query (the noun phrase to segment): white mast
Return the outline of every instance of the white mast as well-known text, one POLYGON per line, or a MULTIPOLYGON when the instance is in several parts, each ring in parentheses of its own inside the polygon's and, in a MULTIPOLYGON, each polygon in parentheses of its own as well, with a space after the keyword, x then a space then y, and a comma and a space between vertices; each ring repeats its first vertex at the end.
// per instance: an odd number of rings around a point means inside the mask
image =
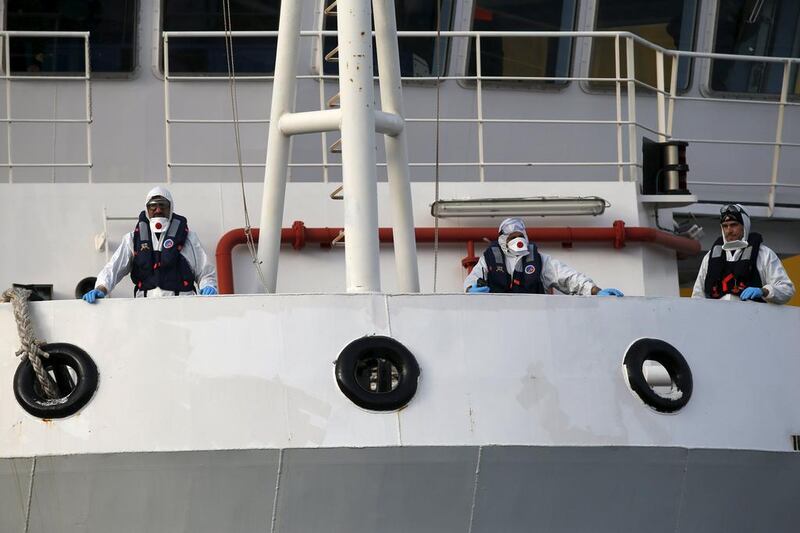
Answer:
POLYGON ((339 0, 337 6, 338 18, 340 109, 294 113, 297 43, 300 37, 301 2, 282 2, 267 154, 258 257, 263 266, 267 292, 276 292, 278 260, 291 135, 341 129, 345 215, 345 240, 346 284, 348 292, 376 292, 380 290, 375 129, 387 135, 386 146, 388 171, 394 216, 394 236, 399 289, 405 292, 419 292, 419 283, 409 180, 407 151, 402 114, 402 95, 393 0, 376 0, 376 33, 384 111, 375 111, 372 56, 371 7, 369 0, 339 0))

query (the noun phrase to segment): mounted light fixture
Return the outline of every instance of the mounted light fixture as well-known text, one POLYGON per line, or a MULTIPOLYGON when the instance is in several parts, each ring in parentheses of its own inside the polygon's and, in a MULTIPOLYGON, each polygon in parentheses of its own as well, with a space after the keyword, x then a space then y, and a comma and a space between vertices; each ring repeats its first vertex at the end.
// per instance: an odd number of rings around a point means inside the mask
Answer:
POLYGON ((438 218, 467 217, 499 217, 522 216, 551 216, 600 215, 610 205, 604 198, 593 197, 539 197, 517 198, 496 198, 453 200, 438 200, 431 205, 431 215, 438 218))

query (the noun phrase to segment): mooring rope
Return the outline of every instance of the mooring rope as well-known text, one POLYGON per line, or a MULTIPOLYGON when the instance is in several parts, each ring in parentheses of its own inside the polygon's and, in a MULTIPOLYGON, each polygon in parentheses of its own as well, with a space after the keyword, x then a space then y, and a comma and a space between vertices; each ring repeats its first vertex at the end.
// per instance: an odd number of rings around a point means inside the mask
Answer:
POLYGON ((45 342, 35 338, 28 299, 32 291, 26 289, 18 288, 12 288, 3 292, 0 301, 4 303, 11 302, 20 340, 21 348, 16 352, 16 356, 21 356, 23 361, 29 360, 33 368, 42 391, 51 400, 59 397, 58 388, 44 366, 42 359, 47 359, 50 355, 41 349, 41 345, 45 342))

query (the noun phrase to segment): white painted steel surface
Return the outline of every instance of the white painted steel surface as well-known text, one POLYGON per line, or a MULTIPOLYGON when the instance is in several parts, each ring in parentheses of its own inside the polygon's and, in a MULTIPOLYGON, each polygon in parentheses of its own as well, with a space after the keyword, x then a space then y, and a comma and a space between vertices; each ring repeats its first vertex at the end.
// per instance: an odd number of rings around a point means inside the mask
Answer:
POLYGON ((280 26, 282 30, 278 40, 275 65, 275 75, 280 84, 276 83, 273 89, 270 119, 269 136, 265 167, 261 214, 259 227, 261 238, 258 245, 257 259, 261 264, 263 274, 264 292, 271 293, 276 292, 280 243, 280 223, 283 216, 288 167, 291 157, 291 138, 280 131, 280 120, 283 115, 294 112, 296 96, 296 81, 295 77, 299 52, 297 42, 301 26, 302 2, 282 2, 280 10, 280 26))
MULTIPOLYGON (((95 359, 101 375, 97 395, 77 416, 47 423, 28 415, 18 406, 10 386, 0 387, 0 448, 4 457, 133 451, 446 445, 653 446, 788 451, 800 425, 795 379, 800 372, 800 359, 793 348, 800 343, 800 309, 764 305, 676 299, 561 297, 541 295, 275 295, 203 298, 193 297, 151 300, 105 300, 93 306, 77 301, 32 304, 39 335, 49 341, 77 343, 95 359), (357 337, 387 334, 406 345, 420 362, 421 378, 416 397, 398 413, 381 414, 360 410, 340 392, 335 382, 333 363, 342 348, 357 337), (691 402, 676 415, 662 415, 651 410, 630 392, 623 377, 622 360, 628 344, 641 337, 655 337, 671 343, 686 357, 695 379, 691 402), (761 335, 722 335, 732 324, 761 323, 761 335)), ((0 305, 0 383, 10 384, 17 362, 13 354, 18 345, 9 304, 0 305)))
POLYGON ((379 259, 377 191, 376 187, 375 118, 371 4, 369 0, 340 0, 336 7, 344 16, 337 17, 339 56, 339 85, 341 108, 343 112, 341 127, 343 184, 344 188, 344 230, 348 240, 345 246, 346 282, 348 292, 372 292, 381 290, 379 259))

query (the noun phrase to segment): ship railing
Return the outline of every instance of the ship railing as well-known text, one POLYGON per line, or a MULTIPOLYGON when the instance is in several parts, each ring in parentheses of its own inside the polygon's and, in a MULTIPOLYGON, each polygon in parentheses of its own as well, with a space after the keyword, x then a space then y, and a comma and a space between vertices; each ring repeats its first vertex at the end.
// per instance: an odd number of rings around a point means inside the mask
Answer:
MULTIPOLYGON (((453 81, 475 89, 475 117, 405 117, 406 123, 475 124, 477 128, 476 159, 469 161, 410 161, 410 167, 443 167, 476 168, 478 181, 486 181, 486 169, 494 167, 594 167, 615 169, 613 180, 639 182, 642 177, 642 165, 638 157, 640 135, 653 135, 661 142, 674 139, 676 103, 684 101, 777 107, 774 138, 755 140, 710 137, 680 138, 691 143, 739 146, 773 146, 768 175, 763 181, 733 182, 714 177, 689 181, 689 185, 751 187, 765 188, 768 192, 768 214, 772 214, 776 204, 776 194, 779 188, 800 188, 800 184, 779 181, 779 173, 782 148, 800 148, 800 143, 783 141, 787 108, 800 105, 789 98, 789 88, 792 72, 800 58, 743 55, 676 50, 662 47, 630 32, 615 31, 398 31, 398 38, 468 39, 474 43, 475 75, 451 74, 403 77, 403 82, 428 82, 439 86, 453 81), (489 38, 547 38, 614 39, 614 76, 483 76, 481 42, 489 38), (496 124, 563 125, 606 125, 615 129, 615 153, 605 161, 512 161, 490 160, 486 157, 485 126, 496 124), (486 116, 484 102, 487 85, 507 82, 571 82, 613 84, 613 119, 554 119, 498 118, 486 116), (773 99, 726 98, 683 94, 677 87, 680 59, 693 59, 709 62, 723 60, 758 63, 775 63, 783 65, 780 96, 773 99), (636 44, 654 53, 656 80, 655 86, 636 77, 636 44), (644 123, 637 114, 637 98, 638 94, 654 96, 656 124, 644 123)), ((277 37, 278 31, 223 31, 180 32, 163 32, 163 53, 165 104, 167 182, 171 181, 173 168, 235 168, 239 163, 209 162, 182 162, 173 159, 170 140, 172 124, 231 124, 233 119, 173 118, 170 106, 170 84, 177 82, 210 82, 230 79, 224 75, 193 75, 172 73, 169 69, 169 38, 277 37)), ((301 38, 315 39, 314 50, 315 59, 311 73, 297 75, 298 79, 316 80, 319 84, 319 106, 323 110, 330 102, 325 89, 326 82, 338 83, 338 75, 325 74, 324 38, 338 36, 336 31, 301 31, 301 38)), ((320 168, 324 183, 331 179, 330 170, 341 166, 341 162, 330 161, 329 133, 321 133, 322 154, 319 162, 292 162, 289 168, 320 168)), ((273 75, 236 75, 236 81, 256 82, 273 81, 273 75)), ((240 123, 270 123, 267 117, 239 119, 240 123)), ((247 168, 264 168, 263 162, 241 164, 247 168)))
POLYGON ((65 31, 0 31, 0 74, 5 86, 5 112, 0 121, 6 123, 6 162, 0 161, 0 167, 7 168, 9 183, 14 183, 14 168, 50 168, 55 182, 56 169, 70 167, 85 168, 88 182, 92 183, 92 131, 91 74, 89 32, 65 31), (85 124, 85 162, 70 162, 56 161, 55 150, 51 162, 30 162, 18 161, 13 158, 14 124, 23 124, 52 125, 54 141, 58 124, 85 124), (58 73, 29 70, 23 71, 12 71, 11 41, 16 38, 25 38, 78 39, 83 41, 83 71, 58 73), (83 84, 83 116, 78 118, 57 118, 59 111, 54 103, 52 117, 25 117, 15 115, 13 88, 16 84, 50 82, 75 82, 83 84))

